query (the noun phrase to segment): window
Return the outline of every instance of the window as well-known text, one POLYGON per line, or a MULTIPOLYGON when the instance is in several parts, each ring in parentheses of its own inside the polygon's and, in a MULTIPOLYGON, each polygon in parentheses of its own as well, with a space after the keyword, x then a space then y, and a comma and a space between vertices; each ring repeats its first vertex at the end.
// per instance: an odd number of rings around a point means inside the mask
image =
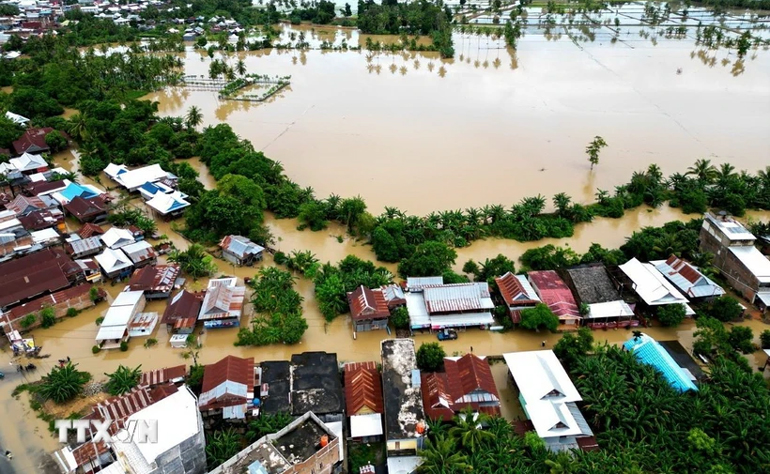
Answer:
POLYGON ((399 450, 401 449, 400 444, 399 440, 398 442, 397 440, 395 443, 395 450, 399 450))

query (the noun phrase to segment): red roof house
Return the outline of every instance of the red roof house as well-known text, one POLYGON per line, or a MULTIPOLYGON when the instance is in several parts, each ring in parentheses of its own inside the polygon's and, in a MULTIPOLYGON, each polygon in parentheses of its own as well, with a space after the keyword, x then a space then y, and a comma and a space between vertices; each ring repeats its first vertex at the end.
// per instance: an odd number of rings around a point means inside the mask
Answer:
POLYGON ((510 316, 514 324, 520 323, 521 319, 521 310, 534 307, 540 302, 540 300, 532 287, 526 279, 526 277, 508 272, 500 277, 496 277, 495 280, 502 298, 505 302, 510 316))
POLYGON ((77 196, 64 206, 68 213, 74 216, 79 221, 84 223, 97 221, 106 219, 108 211, 108 207, 105 202, 103 196, 98 196, 87 199, 77 196))
POLYGON ((19 220, 27 231, 35 231, 57 226, 64 222, 64 214, 58 209, 45 209, 31 212, 25 216, 19 217, 19 220))
POLYGON ((161 323, 173 327, 174 332, 189 333, 194 329, 202 304, 204 293, 193 293, 183 290, 175 295, 171 300, 164 312, 161 323))
POLYGON ((350 419, 350 434, 352 439, 364 441, 374 441, 383 435, 383 427, 382 420, 384 412, 384 401, 380 375, 376 363, 371 362, 345 364, 344 371, 344 385, 347 415, 350 419))
POLYGON ((354 322, 356 331, 366 331, 376 329, 382 329, 386 327, 390 313, 388 303, 382 290, 378 289, 372 290, 362 285, 352 292, 347 294, 351 315, 354 322))
POLYGON ((91 237, 95 235, 102 235, 105 231, 98 225, 91 223, 87 223, 78 231, 78 235, 83 239, 91 237))
POLYGON ((534 271, 528 273, 528 279, 544 304, 546 304, 562 323, 576 325, 582 318, 572 293, 568 286, 558 275, 555 271, 548 270, 546 271, 534 271))
POLYGON ((201 394, 199 398, 199 408, 201 412, 222 409, 224 418, 244 418, 247 405, 253 396, 255 381, 254 358, 241 358, 234 356, 228 356, 218 362, 205 367, 201 394))
POLYGON ((450 420, 458 413, 467 408, 492 415, 500 415, 500 401, 497 389, 488 363, 485 359, 471 353, 459 358, 453 357, 444 359, 445 373, 423 373, 421 387, 423 398, 423 403, 427 416, 433 420, 439 419, 450 420))
POLYGON ((180 272, 180 266, 172 264, 166 265, 145 266, 135 271, 128 283, 128 289, 131 291, 144 291, 146 299, 153 299, 168 298, 174 286, 176 279, 180 272))
POLYGON ((43 128, 30 128, 25 131, 19 139, 13 142, 13 148, 18 155, 25 153, 35 153, 48 152, 51 150, 45 141, 45 136, 55 129, 48 127, 43 128))
POLYGON ((45 293, 53 292, 67 287, 77 278, 77 274, 82 272, 79 266, 68 257, 62 249, 53 249, 49 248, 23 257, 0 264, 0 309, 45 293))
POLYGON ((35 211, 48 209, 48 206, 38 197, 30 197, 22 195, 17 195, 10 203, 6 204, 6 209, 13 211, 18 216, 24 216, 35 211))
POLYGON ((140 381, 140 385, 144 385, 152 387, 168 383, 172 380, 185 377, 187 373, 187 368, 185 364, 168 368, 163 368, 146 372, 142 372, 140 381))

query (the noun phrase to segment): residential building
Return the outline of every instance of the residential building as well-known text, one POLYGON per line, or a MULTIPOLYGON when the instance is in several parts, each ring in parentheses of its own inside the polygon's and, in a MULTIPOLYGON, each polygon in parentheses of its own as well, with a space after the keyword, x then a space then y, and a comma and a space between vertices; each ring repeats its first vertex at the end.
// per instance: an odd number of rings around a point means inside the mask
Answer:
POLYGON ((50 206, 48 202, 44 201, 42 197, 30 197, 22 195, 18 195, 11 202, 6 205, 6 209, 13 211, 17 217, 25 216, 33 212, 38 211, 45 210, 56 206, 50 206))
POLYGON ((100 237, 107 247, 111 249, 117 249, 133 243, 136 241, 135 237, 129 230, 120 228, 113 227, 108 230, 100 237))
POLYGON ((235 265, 242 266, 250 266, 254 263, 262 260, 263 256, 264 248, 256 244, 249 239, 239 235, 227 235, 220 241, 219 245, 222 250, 222 258, 235 265))
POLYGON ((91 237, 83 239, 81 238, 69 241, 65 247, 67 251, 72 257, 74 259, 80 259, 100 253, 104 247, 103 243, 99 237, 91 237))
POLYGON ((704 301, 716 298, 725 294, 724 289, 700 272, 697 268, 681 258, 671 255, 667 260, 651 261, 650 263, 683 294, 691 301, 704 301))
POLYGON ((543 303, 547 305, 552 312, 559 318, 560 323, 574 328, 580 323, 582 318, 580 314, 579 309, 567 284, 561 279, 555 271, 549 270, 545 271, 534 271, 528 273, 528 279, 531 285, 543 303))
POLYGON ((500 416, 500 399, 487 359, 470 353, 460 357, 448 357, 444 359, 445 372, 421 373, 421 386, 424 410, 430 420, 442 419, 446 421, 452 420, 454 416, 464 410, 469 409, 495 416, 500 416))
POLYGON ((237 285, 237 277, 214 279, 209 281, 208 286, 198 319, 204 322, 204 327, 208 329, 239 326, 245 295, 245 287, 237 285))
POLYGON ((578 266, 562 271, 563 279, 572 290, 578 305, 587 305, 588 311, 584 316, 583 322, 592 329, 602 329, 638 326, 639 322, 636 318, 632 307, 622 298, 604 265, 597 264, 578 266))
POLYGON ((158 193, 166 194, 170 194, 174 192, 174 188, 164 183, 163 184, 162 180, 155 182, 147 182, 140 186, 138 190, 145 201, 149 201, 158 193))
POLYGON ((85 223, 82 227, 78 232, 78 235, 82 238, 87 238, 93 236, 99 236, 104 234, 104 230, 100 226, 93 223, 85 223))
POLYGON ((115 249, 107 248, 100 254, 95 256, 94 258, 99 264, 103 271, 103 275, 107 278, 114 279, 121 279, 129 276, 133 269, 133 265, 131 261, 121 249, 115 249))
POLYGON ((191 293, 186 290, 182 290, 173 297, 166 308, 160 323, 166 324, 168 333, 187 335, 193 331, 198 318, 203 298, 203 293, 191 293))
POLYGON ((129 341, 129 324, 135 316, 143 310, 146 304, 146 300, 142 291, 124 291, 119 293, 106 313, 103 319, 96 336, 96 344, 103 349, 114 349, 119 348, 121 343, 129 341))
POLYGON ((17 147, 17 142, 22 146, 29 146, 29 143, 23 138, 33 130, 40 130, 38 129, 32 129, 26 132, 18 141, 13 143, 14 148, 20 156, 9 160, 9 164, 19 172, 25 175, 47 171, 48 169, 48 164, 42 156, 38 154, 34 154, 37 150, 31 150, 31 152, 26 152, 29 150, 20 151, 17 147))
POLYGON ((163 368, 150 371, 146 371, 142 372, 139 384, 141 386, 147 386, 151 388, 161 385, 180 383, 184 380, 187 375, 187 366, 183 364, 176 366, 167 368, 163 368))
MULTIPOLYGON (((64 180, 46 181, 44 174, 40 173, 29 175, 29 178, 33 181, 24 187, 24 193, 30 196, 49 195, 65 189, 71 182, 68 180, 64 180)), ((30 165, 35 167, 35 164, 30 165)))
POLYGON ((208 474, 239 474, 243 473, 264 474, 330 474, 337 471, 337 466, 341 459, 341 439, 323 422, 313 412, 307 412, 276 433, 264 436, 213 470, 208 474))
POLYGON ((180 192, 176 191, 171 194, 157 193, 146 203, 148 207, 152 209, 153 213, 159 217, 166 220, 175 218, 181 216, 186 208, 190 206, 190 204, 180 192))
POLYGON ((455 327, 480 327, 485 329, 494 324, 492 313, 494 306, 489 290, 489 286, 485 283, 443 284, 443 277, 430 277, 419 279, 409 279, 407 283, 406 305, 410 318, 411 329, 421 329, 428 328, 434 330, 455 327))
MULTIPOLYGON (((136 191, 143 185, 148 182, 153 183, 165 178, 169 177, 169 173, 163 171, 159 164, 155 164, 131 170, 125 170, 125 167, 121 172, 120 167, 113 172, 117 173, 113 176, 109 175, 112 179, 125 188, 130 192, 136 191)), ((112 167, 110 170, 113 171, 112 167)))
POLYGON ((91 259, 78 259, 74 261, 81 269, 82 274, 84 278, 87 282, 94 283, 101 281, 102 276, 99 265, 95 260, 91 259))
POLYGON ((151 244, 144 240, 141 240, 121 247, 120 249, 131 261, 135 268, 140 268, 147 265, 155 265, 157 262, 157 254, 151 244))
POLYGON ((406 299, 405 294, 402 288, 397 284, 393 283, 388 285, 383 286, 380 288, 385 298, 389 310, 392 311, 396 308, 401 307, 406 305, 406 299))
POLYGON ((27 231, 32 232, 55 227, 59 230, 64 231, 64 214, 61 210, 54 208, 50 209, 36 210, 24 216, 19 217, 19 221, 27 231))
POLYGON ((26 256, 5 262, 0 264, 0 309, 6 309, 44 294, 55 292, 71 286, 79 277, 81 273, 80 267, 60 249, 46 249, 26 256))
POLYGON ((634 354, 639 361, 655 368, 666 380, 671 386, 680 392, 691 390, 697 391, 698 389, 694 382, 695 376, 681 367, 661 344, 646 334, 642 333, 641 335, 633 337, 624 343, 623 347, 634 354))
POLYGON ((204 372, 201 394, 197 404, 205 419, 217 417, 226 420, 245 420, 247 415, 252 408, 254 395, 255 377, 254 358, 241 358, 233 356, 228 356, 214 364, 206 365, 204 372))
POLYGON ((547 448, 554 452, 591 448, 596 445, 591 429, 576 404, 583 399, 554 353, 550 350, 507 353, 503 354, 518 395, 525 416, 538 436, 544 440, 547 448))
POLYGON ((20 323, 22 319, 31 314, 36 316, 36 321, 30 326, 23 328, 28 330, 38 326, 41 322, 37 316, 42 309, 46 307, 52 307, 54 310, 54 315, 57 319, 65 317, 69 308, 74 308, 78 310, 82 310, 95 306, 90 297, 91 284, 82 284, 33 299, 26 303, 13 307, 5 313, 1 313, 0 322, 4 322, 8 324, 8 329, 21 329, 20 323))
POLYGON ((387 327, 390 314, 390 310, 383 291, 380 288, 372 290, 362 285, 352 292, 347 293, 347 298, 353 323, 355 332, 383 329, 387 327))
POLYGON ((77 196, 63 205, 64 209, 81 223, 97 223, 106 221, 108 214, 108 207, 102 196, 87 198, 77 196))
POLYGON ((155 265, 142 267, 134 272, 129 281, 127 288, 131 291, 143 291, 146 299, 150 300, 155 299, 164 299, 169 297, 180 272, 180 266, 173 264, 168 265, 155 265))
MULTIPOLYGON (((13 148, 17 155, 20 155, 36 153, 45 153, 50 152, 50 148, 45 140, 45 136, 49 133, 54 131, 54 129, 49 127, 45 127, 41 128, 29 128, 24 132, 20 138, 12 143, 13 148)), ((37 171, 46 171, 43 169, 39 169, 38 167, 37 171)), ((47 164, 43 167, 47 169, 47 164)))
POLYGON ((346 413, 348 417, 350 438, 354 441, 367 443, 381 441, 383 434, 383 421, 384 405, 380 374, 375 362, 346 363, 344 367, 344 385, 346 405, 346 413))
POLYGON ((700 250, 714 254, 713 263, 728 281, 730 285, 744 297, 764 310, 770 305, 770 260, 755 247, 756 237, 747 230, 742 224, 730 217, 726 216, 717 217, 711 214, 705 214, 700 234, 700 250))
POLYGON ((650 308, 672 304, 684 304, 688 315, 693 315, 694 311, 687 305, 688 299, 681 293, 650 263, 643 263, 634 258, 623 264, 618 267, 625 277, 625 286, 630 289, 650 308))
POLYGON ((33 246, 40 248, 54 246, 61 244, 61 235, 55 230, 51 228, 47 228, 41 230, 30 232, 33 242, 33 246))
POLYGON ((525 309, 532 308, 541 302, 535 291, 530 284, 525 275, 516 275, 508 271, 506 274, 495 278, 500 294, 507 307, 508 313, 513 323, 518 325, 521 321, 521 311, 525 309))
POLYGON ((141 312, 134 315, 129 322, 127 326, 129 338, 142 337, 150 336, 154 330, 159 320, 159 316, 157 312, 141 312))
POLYGON ((109 197, 101 190, 91 185, 86 184, 82 185, 77 183, 68 182, 67 186, 61 190, 53 193, 53 197, 62 205, 69 203, 75 198, 90 199, 101 197, 103 202, 109 197))
POLYGON ((20 115, 7 111, 4 116, 9 120, 10 120, 16 124, 21 126, 26 127, 30 120, 30 119, 20 115))
POLYGON ((384 393, 385 428, 386 446, 389 466, 402 458, 399 463, 413 465, 415 469, 421 462, 417 453, 423 446, 426 424, 420 387, 421 381, 419 370, 417 370, 414 340, 400 338, 381 341, 382 369, 384 393))

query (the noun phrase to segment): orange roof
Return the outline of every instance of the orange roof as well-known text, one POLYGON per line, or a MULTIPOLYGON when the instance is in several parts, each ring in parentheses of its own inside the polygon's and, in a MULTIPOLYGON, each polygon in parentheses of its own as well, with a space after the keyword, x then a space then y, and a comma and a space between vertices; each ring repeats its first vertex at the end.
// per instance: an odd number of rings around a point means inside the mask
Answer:
POLYGON ((186 376, 187 369, 185 364, 168 368, 164 368, 141 373, 140 385, 146 385, 151 386, 163 384, 173 379, 186 376))
POLYGON ((386 299, 381 289, 372 290, 362 285, 359 288, 347 294, 349 304, 352 318, 356 321, 360 320, 375 319, 380 319, 389 317, 390 313, 386 299))
POLYGON ((537 303, 537 299, 532 299, 522 285, 519 279, 512 272, 507 272, 506 274, 500 277, 496 277, 495 281, 504 300, 509 306, 530 303, 537 303))
POLYGON ((383 396, 381 382, 381 378, 375 362, 371 362, 353 363, 345 364, 344 371, 346 410, 348 416, 359 414, 364 408, 374 413, 384 413, 383 396))
MULTIPOLYGON (((226 382, 233 382, 245 385, 248 392, 253 392, 254 388, 254 362, 253 358, 241 358, 234 356, 228 356, 223 359, 213 364, 205 366, 201 395, 201 399, 204 399, 204 394, 215 389, 226 382)), ((246 396, 238 397, 236 401, 231 393, 223 403, 220 403, 218 397, 214 397, 208 402, 200 406, 201 410, 227 407, 242 404, 246 402, 246 396)))
POLYGON ((499 414, 499 395, 489 365, 487 361, 473 354, 467 354, 459 359, 449 358, 444 359, 445 373, 422 373, 422 391, 426 413, 428 417, 435 420, 440 417, 446 420, 452 419, 454 413, 459 412, 468 407, 478 411, 493 414, 499 414))

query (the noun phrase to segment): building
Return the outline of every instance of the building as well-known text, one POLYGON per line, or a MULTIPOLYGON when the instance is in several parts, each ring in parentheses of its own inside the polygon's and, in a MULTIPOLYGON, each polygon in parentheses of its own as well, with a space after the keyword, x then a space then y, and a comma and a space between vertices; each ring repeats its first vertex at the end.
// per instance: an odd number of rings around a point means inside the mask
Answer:
POLYGON ((22 127, 26 127, 30 120, 30 119, 20 115, 7 111, 4 116, 9 120, 22 127))
POLYGON ((53 197, 62 205, 69 203, 76 198, 89 199, 93 199, 98 197, 107 198, 103 191, 91 185, 86 184, 82 185, 77 183, 68 182, 66 187, 60 191, 53 193, 53 197))
POLYGON ((157 254, 151 244, 144 240, 139 240, 139 241, 123 246, 120 249, 131 261, 135 268, 140 268, 149 265, 155 265, 157 262, 157 254))
POLYGON ((75 259, 82 259, 82 258, 98 254, 104 247, 103 243, 99 237, 91 237, 83 239, 81 238, 69 241, 65 247, 68 253, 75 259))
POLYGON ((49 195, 65 189, 71 182, 68 180, 62 180, 46 181, 44 173, 39 173, 35 174, 29 175, 29 179, 34 180, 24 187, 24 193, 30 196, 49 195))
POLYGON ((180 192, 176 191, 172 194, 156 193, 153 198, 146 202, 147 206, 151 208, 154 214, 163 219, 172 219, 181 216, 186 208, 190 206, 190 204, 180 192))
POLYGON ((87 282, 94 283, 101 281, 102 277, 99 265, 95 260, 91 259, 78 259, 74 262, 80 267, 83 277, 87 282))
POLYGON ((102 196, 87 198, 78 196, 63 205, 64 209, 81 223, 97 223, 106 221, 108 214, 108 207, 102 196))
POLYGON ((182 290, 173 297, 166 308, 160 323, 167 325, 168 332, 175 334, 182 334, 186 335, 192 333, 196 324, 202 303, 203 297, 203 293, 191 293, 186 290, 182 290))
POLYGON ((555 271, 549 270, 545 271, 534 271, 528 273, 528 279, 531 285, 543 303, 547 305, 552 312, 559 318, 559 322, 567 326, 575 327, 580 323, 582 318, 580 314, 579 309, 569 288, 565 282, 561 279, 555 271))
POLYGON ((129 230, 120 228, 112 227, 100 237, 107 247, 111 249, 117 249, 133 243, 136 241, 135 237, 129 230))
MULTIPOLYGON (((22 155, 34 153, 45 153, 50 152, 50 148, 45 140, 45 136, 49 133, 54 131, 54 129, 49 127, 45 127, 41 128, 29 128, 24 132, 20 138, 12 143, 13 148, 17 155, 22 155)), ((38 171, 46 171, 43 169, 38 169, 38 171)), ((45 167, 47 170, 47 163, 45 167)))
POLYGON ((756 237, 737 221, 727 216, 717 217, 711 214, 705 214, 700 234, 700 250, 714 254, 713 263, 728 281, 730 285, 744 297, 764 310, 770 305, 770 261, 755 247, 756 237))
POLYGON ((500 398, 488 362, 485 358, 469 353, 461 357, 448 357, 444 359, 445 372, 421 373, 421 386, 424 409, 428 417, 432 420, 442 419, 446 421, 452 420, 454 416, 464 410, 469 409, 495 416, 500 416, 500 398))
POLYGON ((515 275, 508 271, 506 274, 495 278, 500 294, 507 307, 509 316, 514 324, 521 323, 521 311, 525 309, 532 308, 541 302, 535 291, 530 284, 525 275, 515 275))
POLYGON ((129 338, 142 337, 150 336, 154 330, 159 320, 159 316, 157 312, 141 312, 134 315, 129 322, 127 326, 129 338))
POLYGON ((35 321, 32 325, 23 329, 28 330, 38 326, 41 322, 37 316, 43 308, 50 307, 54 309, 54 317, 58 319, 66 316, 68 309, 73 308, 81 310, 94 306, 94 302, 90 298, 91 285, 86 284, 82 285, 78 285, 50 294, 39 297, 21 305, 15 306, 3 314, 0 314, 0 322, 8 323, 7 330, 16 329, 21 329, 20 321, 31 314, 36 316, 35 321))
POLYGON ((643 263, 634 258, 623 264, 618 267, 625 276, 626 281, 625 285, 635 292, 638 296, 648 307, 652 308, 664 305, 675 304, 681 304, 685 305, 688 315, 693 315, 694 311, 687 305, 688 301, 651 263, 643 263))
POLYGON ((406 295, 406 303, 412 329, 425 329, 438 330, 455 327, 480 327, 485 329, 494 324, 492 313, 494 306, 487 283, 443 284, 443 277, 430 277, 423 279, 409 279, 407 285, 409 291, 406 295), (440 280, 442 284, 433 284, 440 280))
POLYGON ((96 344, 103 349, 114 349, 119 348, 121 343, 129 341, 129 324, 135 316, 143 310, 146 304, 146 300, 142 291, 124 291, 119 293, 106 313, 99 328, 96 338, 96 344))
POLYGON ((351 317, 354 323, 354 330, 355 332, 383 329, 387 327, 390 314, 390 310, 383 291, 379 289, 372 290, 362 285, 352 292, 347 293, 347 298, 350 309, 351 317))
POLYGON ((13 211, 17 217, 25 216, 33 212, 45 210, 56 206, 49 205, 49 202, 44 201, 43 197, 30 197, 22 195, 17 195, 11 202, 6 205, 6 209, 13 211))
MULTIPOLYGON (((26 175, 48 171, 48 164, 42 156, 38 154, 34 154, 38 150, 31 150, 31 152, 23 151, 19 151, 16 147, 17 142, 23 147, 29 144, 25 143, 24 136, 30 132, 28 130, 18 141, 13 144, 14 148, 20 156, 9 160, 9 164, 19 172, 26 175)), ((36 131, 40 129, 32 129, 36 131)))
POLYGON ((337 471, 337 465, 341 459, 341 439, 312 412, 308 412, 295 420, 277 433, 266 435, 213 470, 208 474, 330 474, 337 471))
POLYGON ((64 213, 58 209, 53 208, 51 209, 47 209, 34 211, 24 216, 19 217, 18 220, 26 230, 30 232, 42 230, 55 227, 61 231, 65 231, 64 220, 64 213))
POLYGON ((131 261, 121 249, 115 249, 107 248, 100 254, 95 256, 94 258, 102 269, 104 277, 114 279, 121 279, 129 276, 133 269, 133 265, 131 261))
POLYGON ((30 300, 41 295, 55 292, 71 286, 78 278, 81 273, 80 267, 60 249, 46 249, 23 257, 5 262, 0 264, 0 309, 7 309, 16 305, 30 300))
POLYGON ((147 182, 142 185, 138 189, 142 197, 145 201, 149 201, 158 193, 166 194, 170 194, 174 192, 174 188, 171 187, 165 184, 161 180, 154 183, 151 182, 147 182))
POLYGON ((209 281, 207 290, 198 318, 199 320, 204 321, 204 327, 208 329, 239 326, 245 295, 245 287, 241 286, 237 286, 237 278, 233 277, 231 278, 213 279, 209 281))
POLYGON ((142 372, 139 384, 141 386, 147 386, 151 388, 161 385, 180 383, 184 380, 187 374, 187 368, 185 364, 167 368, 163 368, 150 371, 142 372))
POLYGON ((254 358, 241 358, 233 356, 228 356, 214 364, 206 365, 204 372, 201 394, 198 403, 199 410, 203 413, 205 418, 215 417, 227 420, 245 420, 247 414, 252 408, 252 402, 254 397, 255 377, 254 358))
POLYGON ((425 287, 434 286, 439 286, 443 285, 443 277, 439 276, 434 277, 407 277, 406 290, 409 292, 421 292, 425 287))
POLYGON ((406 305, 406 298, 403 289, 397 284, 391 284, 380 287, 388 306, 388 310, 392 311, 396 308, 401 307, 406 305))
POLYGON ((168 265, 155 265, 142 267, 134 272, 129 281, 127 288, 131 291, 143 291, 146 299, 150 300, 155 299, 163 299, 169 297, 180 272, 180 266, 173 264, 168 265))
POLYGON ((222 258, 234 265, 243 266, 250 266, 254 263, 262 260, 263 256, 264 248, 254 243, 247 238, 239 235, 227 235, 220 241, 219 245, 222 250, 222 258))
POLYGON ((680 392, 691 390, 697 391, 698 389, 694 382, 696 378, 693 374, 681 367, 661 344, 646 334, 643 333, 638 336, 633 337, 624 343, 623 347, 634 354, 634 355, 640 362, 653 367, 662 375, 671 386, 680 392))
POLYGON ((125 188, 130 192, 137 191, 143 185, 148 182, 153 183, 170 176, 167 172, 163 171, 159 164, 150 165, 132 170, 128 170, 124 167, 120 168, 110 164, 105 171, 110 170, 109 177, 125 188))
POLYGON ((381 441, 383 434, 383 421, 382 417, 384 410, 383 394, 380 375, 376 362, 364 362, 360 363, 347 363, 344 367, 344 385, 346 405, 346 413, 348 417, 350 438, 354 441, 367 443, 381 441))
POLYGON ((78 232, 78 235, 82 238, 86 238, 94 236, 99 236, 104 234, 104 230, 100 226, 93 223, 85 223, 78 232))
POLYGON ((591 430, 576 403, 582 401, 582 398, 554 353, 550 350, 507 353, 503 355, 516 389, 519 393, 518 397, 525 415, 533 427, 538 436, 544 440, 548 449, 555 452, 582 449, 596 444, 591 430))
POLYGON ((700 272, 697 268, 681 258, 671 255, 667 260, 651 261, 650 263, 683 294, 691 301, 704 301, 719 297, 725 293, 721 286, 718 285, 700 272))
POLYGON ((416 364, 415 345, 413 339, 389 339, 381 342, 382 366, 386 445, 389 469, 394 464, 410 465, 416 468, 420 463, 420 457, 416 454, 423 446, 425 431, 425 415, 420 387, 421 381, 420 374, 416 364))
POLYGON ((621 296, 605 267, 600 264, 595 264, 575 267, 563 271, 564 280, 572 290, 578 305, 587 305, 588 311, 584 316, 583 322, 592 329, 602 329, 638 326, 640 322, 636 319, 633 309, 621 296))

